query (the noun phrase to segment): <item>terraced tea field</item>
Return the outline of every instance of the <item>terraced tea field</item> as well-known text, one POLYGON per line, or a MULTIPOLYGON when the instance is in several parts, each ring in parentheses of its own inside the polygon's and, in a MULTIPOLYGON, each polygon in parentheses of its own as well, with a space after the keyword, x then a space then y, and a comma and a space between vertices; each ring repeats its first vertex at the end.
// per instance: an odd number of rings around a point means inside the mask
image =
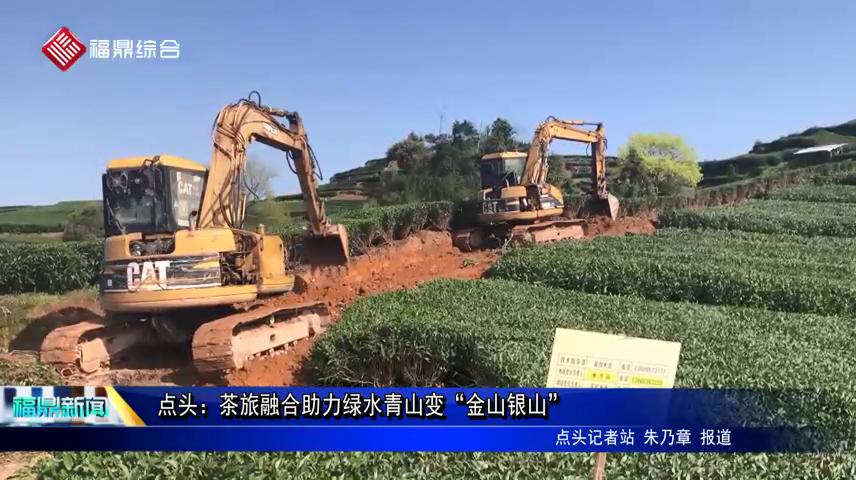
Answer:
POLYGON ((800 186, 781 191, 768 194, 765 197, 769 199, 780 200, 816 202, 841 203, 856 203, 856 186, 839 184, 835 185, 818 186, 810 185, 800 186))
POLYGON ((661 226, 669 228, 703 228, 744 231, 771 234, 785 234, 790 233, 806 236, 856 237, 856 204, 827 202, 780 200, 752 200, 743 204, 699 210, 682 210, 666 212, 660 216, 661 226))
POLYGON ((489 276, 602 294, 643 296, 654 300, 695 302, 718 305, 746 306, 781 311, 844 315, 856 310, 856 239, 828 237, 803 237, 792 235, 774 235, 716 230, 683 230, 669 229, 650 236, 602 237, 588 243, 571 243, 554 246, 542 246, 516 251, 505 256, 490 269, 489 276))
MULTIPOLYGON (((482 280, 437 280, 413 289, 363 298, 344 309, 342 317, 316 344, 306 364, 319 383, 334 385, 418 385, 543 386, 553 331, 559 326, 682 342, 683 348, 676 382, 678 387, 798 389, 781 412, 782 418, 821 426, 841 441, 841 453, 802 455, 609 455, 606 470, 609 479, 856 479, 856 350, 852 346, 856 325, 852 317, 856 303, 856 208, 850 187, 800 187, 739 205, 703 210, 665 212, 661 217, 663 229, 651 236, 600 237, 588 242, 521 248, 504 255, 482 280)), ((50 478, 83 478, 109 470, 139 477, 226 478, 227 473, 241 477, 338 478, 590 478, 593 456, 570 454, 382 454, 356 453, 266 454, 108 454, 72 453, 51 456, 36 464, 34 472, 50 478)), ((361 214, 361 227, 378 232, 391 226, 373 214, 361 214)), ((386 215, 398 219, 411 218, 417 210, 386 215)), ((426 221, 420 212, 414 219, 416 224, 426 221)))

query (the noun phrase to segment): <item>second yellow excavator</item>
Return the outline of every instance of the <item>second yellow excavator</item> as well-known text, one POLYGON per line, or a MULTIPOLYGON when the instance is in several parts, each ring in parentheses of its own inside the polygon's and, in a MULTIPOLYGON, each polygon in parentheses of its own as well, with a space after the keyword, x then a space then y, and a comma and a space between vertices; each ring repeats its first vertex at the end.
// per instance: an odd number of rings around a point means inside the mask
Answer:
POLYGON ((292 342, 320 332, 330 314, 323 302, 269 306, 249 310, 233 308, 264 297, 292 291, 296 279, 286 271, 286 253, 281 237, 266 234, 262 224, 255 231, 243 230, 246 203, 245 172, 247 146, 254 140, 285 152, 293 172, 297 175, 310 221, 304 242, 309 260, 321 265, 341 265, 349 262, 347 234, 341 225, 329 225, 316 186, 317 164, 299 114, 265 106, 251 98, 254 92, 246 99, 220 109, 213 128, 213 153, 209 169, 186 159, 165 155, 125 158, 112 161, 103 177, 103 202, 106 237, 100 282, 100 302, 106 317, 56 329, 48 334, 42 344, 41 357, 43 362, 63 365, 73 373, 93 373, 135 347, 192 342, 193 362, 202 374, 239 368, 249 358, 281 349, 292 342))
POLYGON ((457 232, 454 237, 455 246, 464 251, 485 247, 496 248, 513 241, 537 243, 582 237, 586 217, 603 216, 614 220, 618 214, 619 200, 608 192, 606 182, 605 137, 602 124, 571 120, 560 120, 551 116, 537 127, 528 152, 502 152, 482 156, 480 167, 481 189, 476 200, 478 205, 477 217, 478 227, 457 232), (548 168, 548 149, 554 139, 586 143, 591 147, 591 191, 579 212, 568 212, 560 188, 546 183, 548 168), (578 126, 595 126, 595 130, 584 130, 578 126))

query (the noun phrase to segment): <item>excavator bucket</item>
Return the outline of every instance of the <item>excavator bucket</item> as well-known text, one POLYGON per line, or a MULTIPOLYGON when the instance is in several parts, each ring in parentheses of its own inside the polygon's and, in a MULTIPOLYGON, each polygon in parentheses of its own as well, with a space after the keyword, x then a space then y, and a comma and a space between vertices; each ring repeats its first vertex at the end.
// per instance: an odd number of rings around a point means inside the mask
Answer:
POLYGON ((594 195, 589 197, 579 212, 579 216, 583 218, 596 217, 608 217, 613 220, 617 219, 620 205, 619 200, 614 196, 609 193, 606 199, 600 198, 594 195))
POLYGON ((309 233, 305 238, 303 244, 305 251, 305 256, 308 263, 314 266, 338 266, 347 264, 349 260, 349 248, 348 235, 344 226, 340 224, 337 224, 327 227, 326 231, 320 234, 315 234, 309 233))

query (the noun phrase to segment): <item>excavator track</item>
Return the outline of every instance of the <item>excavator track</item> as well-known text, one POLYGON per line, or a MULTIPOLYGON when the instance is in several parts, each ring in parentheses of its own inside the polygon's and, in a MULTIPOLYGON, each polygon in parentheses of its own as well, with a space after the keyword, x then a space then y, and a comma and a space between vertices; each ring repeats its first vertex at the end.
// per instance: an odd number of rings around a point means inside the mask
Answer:
POLYGON ((157 344, 158 338, 144 322, 111 323, 103 317, 53 330, 45 338, 41 346, 40 359, 43 363, 54 364, 63 376, 69 376, 80 373, 87 374, 94 373, 109 365, 132 347, 147 343, 157 344))
POLYGON ((453 245, 464 252, 470 252, 480 247, 483 242, 483 232, 479 229, 469 229, 465 230, 459 231, 453 235, 453 245))
POLYGON ((463 252, 468 252, 482 248, 499 248, 507 243, 517 244, 534 243, 550 243, 570 239, 582 239, 585 234, 584 226, 587 221, 579 219, 558 219, 535 224, 518 225, 505 230, 491 232, 489 228, 479 228, 463 230, 454 233, 453 244, 463 252))
POLYGON ((584 237, 584 231, 583 226, 587 222, 577 219, 562 220, 560 219, 537 224, 527 225, 519 225, 512 228, 510 232, 510 237, 513 242, 530 243, 547 243, 556 242, 568 239, 579 239, 584 237))
POLYGON ((281 350, 296 341, 321 334, 330 321, 330 311, 326 304, 319 302, 312 302, 282 306, 264 306, 249 311, 238 313, 207 322, 198 328, 192 339, 193 362, 200 375, 212 375, 241 368, 247 360, 281 350))

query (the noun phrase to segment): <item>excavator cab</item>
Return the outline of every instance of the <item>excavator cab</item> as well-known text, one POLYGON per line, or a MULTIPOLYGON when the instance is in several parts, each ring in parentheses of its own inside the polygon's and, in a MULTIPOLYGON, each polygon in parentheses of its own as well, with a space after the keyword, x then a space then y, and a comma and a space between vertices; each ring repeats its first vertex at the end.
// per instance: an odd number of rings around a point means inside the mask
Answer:
POLYGON ((481 189, 491 189, 498 186, 500 187, 518 185, 524 170, 526 158, 526 153, 510 152, 488 154, 482 157, 480 168, 481 189))
POLYGON ((111 163, 102 178, 105 234, 109 237, 130 234, 156 235, 173 233, 179 230, 190 228, 193 219, 192 214, 199 211, 207 175, 207 168, 192 162, 176 157, 154 156, 119 159, 111 163))

